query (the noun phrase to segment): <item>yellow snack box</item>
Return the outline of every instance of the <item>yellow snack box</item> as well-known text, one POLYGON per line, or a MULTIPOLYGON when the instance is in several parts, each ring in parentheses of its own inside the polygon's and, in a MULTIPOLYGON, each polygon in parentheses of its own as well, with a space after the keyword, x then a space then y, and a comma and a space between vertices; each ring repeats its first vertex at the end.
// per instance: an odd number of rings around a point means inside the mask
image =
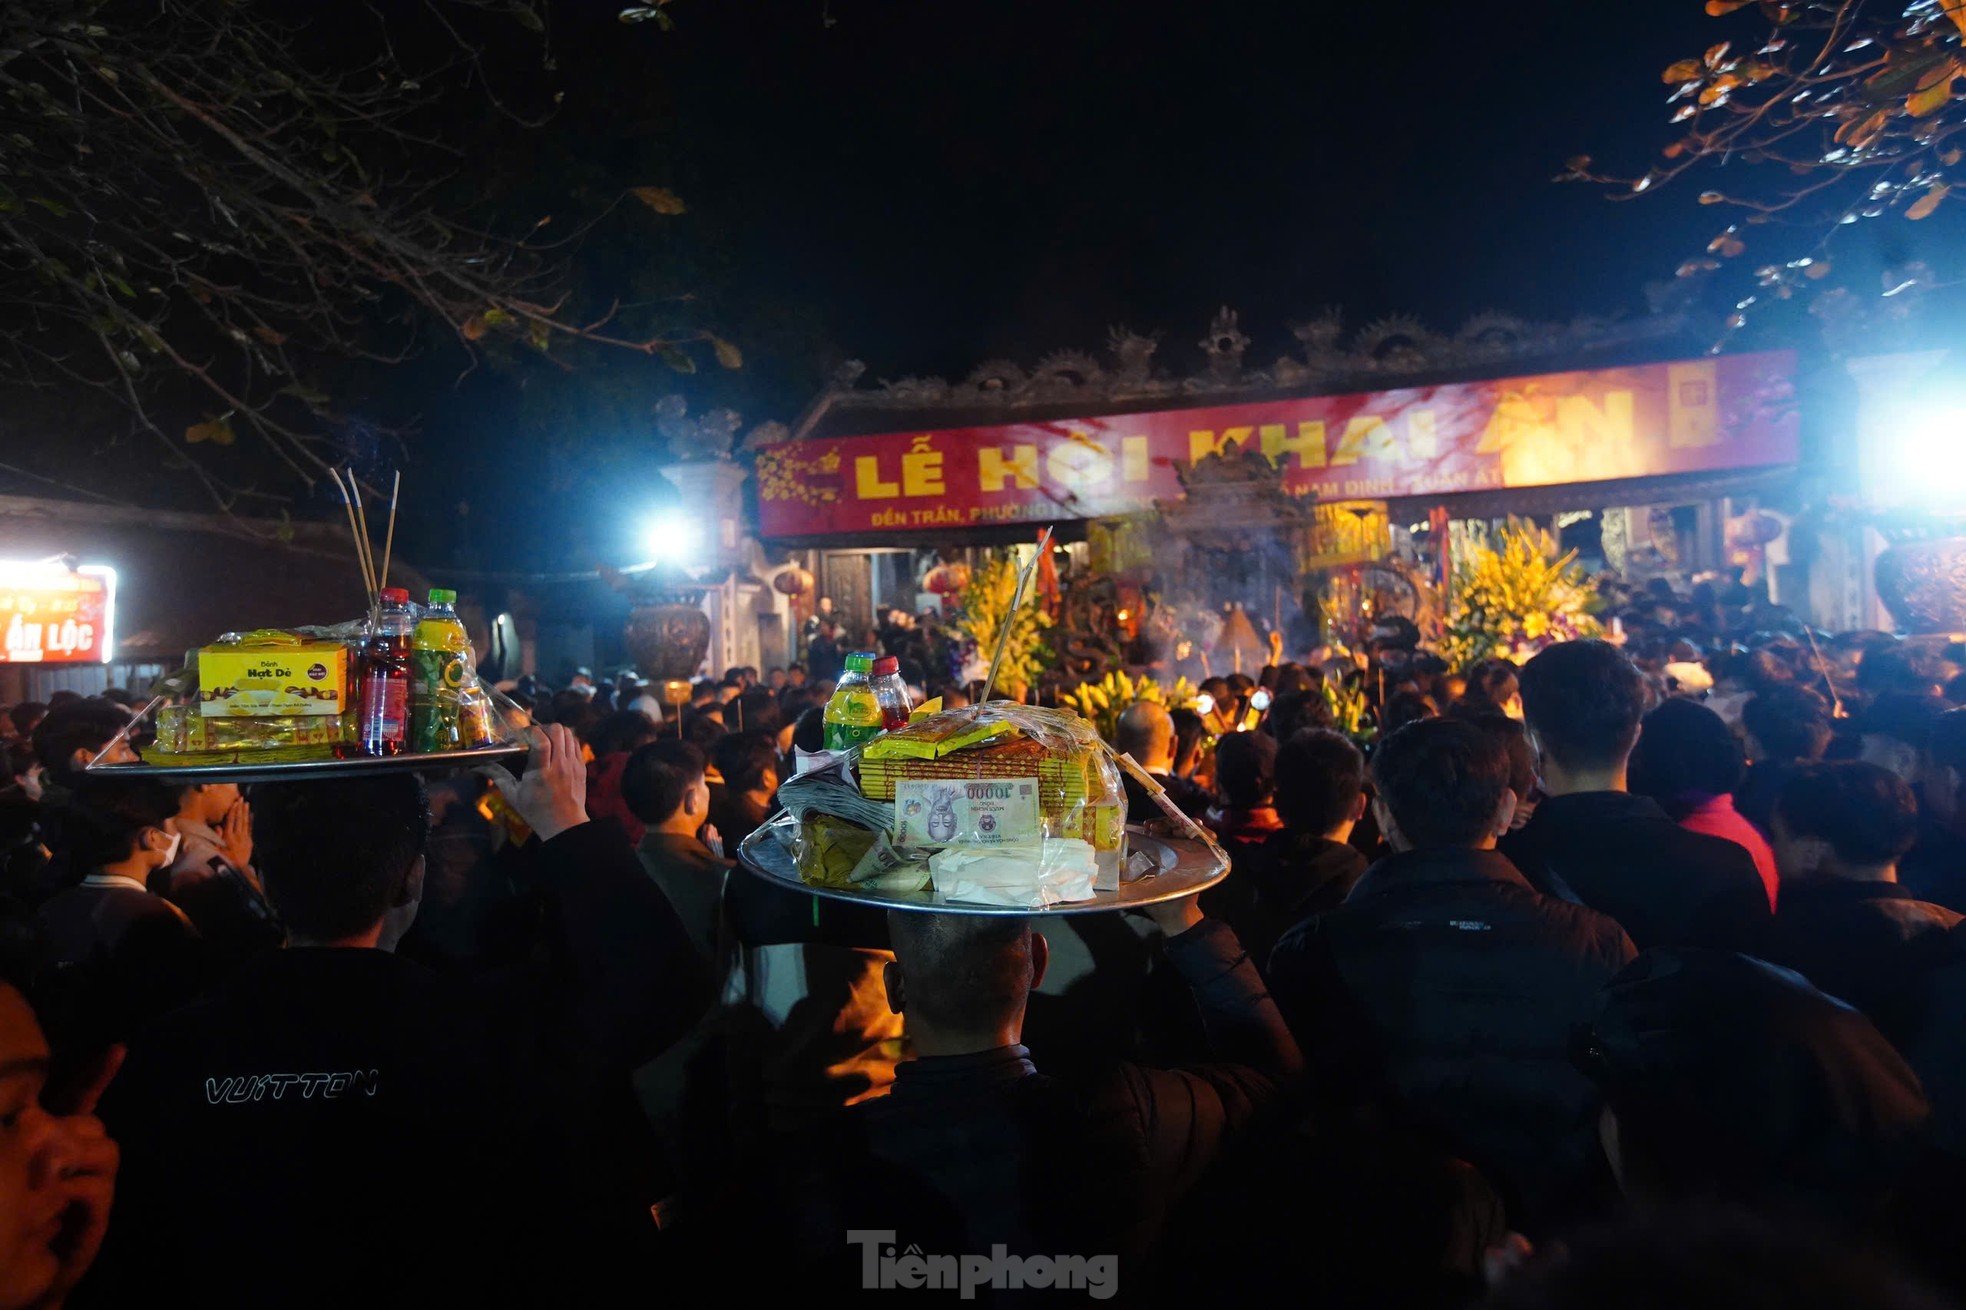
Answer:
POLYGON ((349 648, 338 642, 303 639, 292 634, 255 633, 236 643, 202 647, 197 656, 200 713, 201 717, 306 717, 339 715, 352 708, 349 648))

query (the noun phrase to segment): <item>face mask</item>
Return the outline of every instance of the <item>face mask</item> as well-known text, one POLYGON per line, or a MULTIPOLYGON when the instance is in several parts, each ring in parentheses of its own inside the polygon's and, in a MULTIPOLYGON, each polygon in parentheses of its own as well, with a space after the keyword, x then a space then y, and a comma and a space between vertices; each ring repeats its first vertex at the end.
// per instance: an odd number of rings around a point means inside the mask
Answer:
POLYGON ((162 853, 161 867, 167 868, 174 864, 182 844, 182 833, 171 832, 167 834, 169 838, 169 843, 162 853))

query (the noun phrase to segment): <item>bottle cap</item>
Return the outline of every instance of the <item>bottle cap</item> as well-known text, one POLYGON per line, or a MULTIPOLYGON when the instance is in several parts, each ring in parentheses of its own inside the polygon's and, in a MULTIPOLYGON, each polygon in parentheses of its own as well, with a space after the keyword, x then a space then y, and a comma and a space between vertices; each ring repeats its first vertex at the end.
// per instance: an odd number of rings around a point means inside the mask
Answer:
POLYGON ((428 602, 433 605, 447 605, 454 604, 457 598, 457 594, 454 590, 443 588, 432 588, 428 594, 428 602))
POLYGON ((845 671, 865 674, 872 671, 875 660, 874 655, 870 652, 855 652, 846 656, 844 664, 845 671))
POLYGON ((405 588, 383 588, 380 592, 380 599, 386 603, 404 605, 408 603, 410 598, 409 593, 405 588))
POLYGON ((871 671, 874 676, 883 676, 897 674, 899 668, 898 657, 890 656, 884 656, 873 661, 871 667, 871 671))

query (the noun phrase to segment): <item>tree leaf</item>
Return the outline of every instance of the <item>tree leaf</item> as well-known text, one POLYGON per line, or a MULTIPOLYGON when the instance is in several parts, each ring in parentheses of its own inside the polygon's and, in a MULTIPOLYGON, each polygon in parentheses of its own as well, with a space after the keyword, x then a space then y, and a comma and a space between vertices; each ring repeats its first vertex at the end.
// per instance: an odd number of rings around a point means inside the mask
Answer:
POLYGON ((544 352, 548 349, 551 337, 551 329, 545 321, 540 319, 533 319, 528 322, 527 337, 528 343, 536 350, 544 352))
POLYGON ((696 365, 694 360, 689 354, 671 343, 662 343, 654 348, 654 353, 666 364, 679 373, 692 374, 696 372, 696 365))
POLYGON ((1887 106, 1862 117, 1853 116, 1845 121, 1835 134, 1835 140, 1855 150, 1860 149, 1874 141, 1887 124, 1893 111, 1892 107, 1887 106))
POLYGON ((1948 185, 1942 183, 1934 186, 1910 206, 1906 212, 1906 218, 1916 221, 1924 219, 1935 211, 1946 196, 1949 190, 1948 185))
POLYGON ((545 24, 539 13, 523 0, 516 0, 509 11, 514 19, 522 26, 534 32, 544 32, 545 24))
POLYGON ((237 438, 226 417, 216 417, 187 427, 183 436, 187 444, 198 444, 206 442, 219 446, 232 446, 237 438))
POLYGON ((1681 59, 1670 65, 1663 71, 1661 81, 1667 84, 1673 84, 1695 79, 1703 74, 1703 66, 1697 59, 1681 59))
POLYGON ((501 327, 509 325, 513 322, 513 315, 502 308, 494 306, 485 310, 482 315, 484 324, 488 327, 501 327))
POLYGON ((1722 17, 1745 7, 1754 0, 1707 0, 1704 11, 1711 17, 1722 17))
POLYGON ((1925 74, 1907 100, 1906 109, 1913 118, 1926 117, 1940 109, 1952 98, 1952 82, 1958 71, 1957 66, 1949 61, 1925 74))
POLYGON ((264 324, 257 324, 252 329, 252 334, 266 344, 277 347, 285 344, 288 339, 286 335, 264 324))
POLYGON ((459 330, 461 335, 468 341, 474 342, 480 340, 486 335, 487 326, 483 315, 474 315, 461 324, 459 330))
POLYGON ((1730 48, 1731 43, 1723 41, 1715 44, 1706 51, 1702 57, 1702 61, 1707 68, 1711 69, 1717 67, 1730 48))
POLYGON ((1824 259, 1818 259, 1807 265, 1804 269, 1805 276, 1813 280, 1819 280, 1829 275, 1832 268, 1831 261, 1824 259))
POLYGON ((1707 248, 1709 253, 1721 255, 1728 258, 1736 257, 1745 252, 1745 243, 1732 233, 1722 233, 1711 241, 1707 248))
POLYGON ((717 361, 724 368, 730 370, 742 369, 744 362, 743 353, 735 344, 713 335, 710 338, 717 361))
POLYGON ((1944 11, 1961 31, 1962 35, 1966 35, 1966 0, 1941 0, 1941 6, 1944 11))
POLYGON ((681 215, 687 212, 685 203, 671 191, 666 188, 650 186, 631 187, 631 193, 656 213, 667 216, 681 215))

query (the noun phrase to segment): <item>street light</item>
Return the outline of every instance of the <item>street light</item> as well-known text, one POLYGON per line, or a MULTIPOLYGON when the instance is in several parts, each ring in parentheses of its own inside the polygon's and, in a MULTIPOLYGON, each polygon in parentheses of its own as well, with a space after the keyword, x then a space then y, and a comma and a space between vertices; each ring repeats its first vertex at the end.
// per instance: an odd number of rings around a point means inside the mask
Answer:
POLYGON ((703 545, 701 526, 688 516, 665 514, 651 518, 644 529, 643 541, 651 562, 688 569, 697 563, 703 545))

